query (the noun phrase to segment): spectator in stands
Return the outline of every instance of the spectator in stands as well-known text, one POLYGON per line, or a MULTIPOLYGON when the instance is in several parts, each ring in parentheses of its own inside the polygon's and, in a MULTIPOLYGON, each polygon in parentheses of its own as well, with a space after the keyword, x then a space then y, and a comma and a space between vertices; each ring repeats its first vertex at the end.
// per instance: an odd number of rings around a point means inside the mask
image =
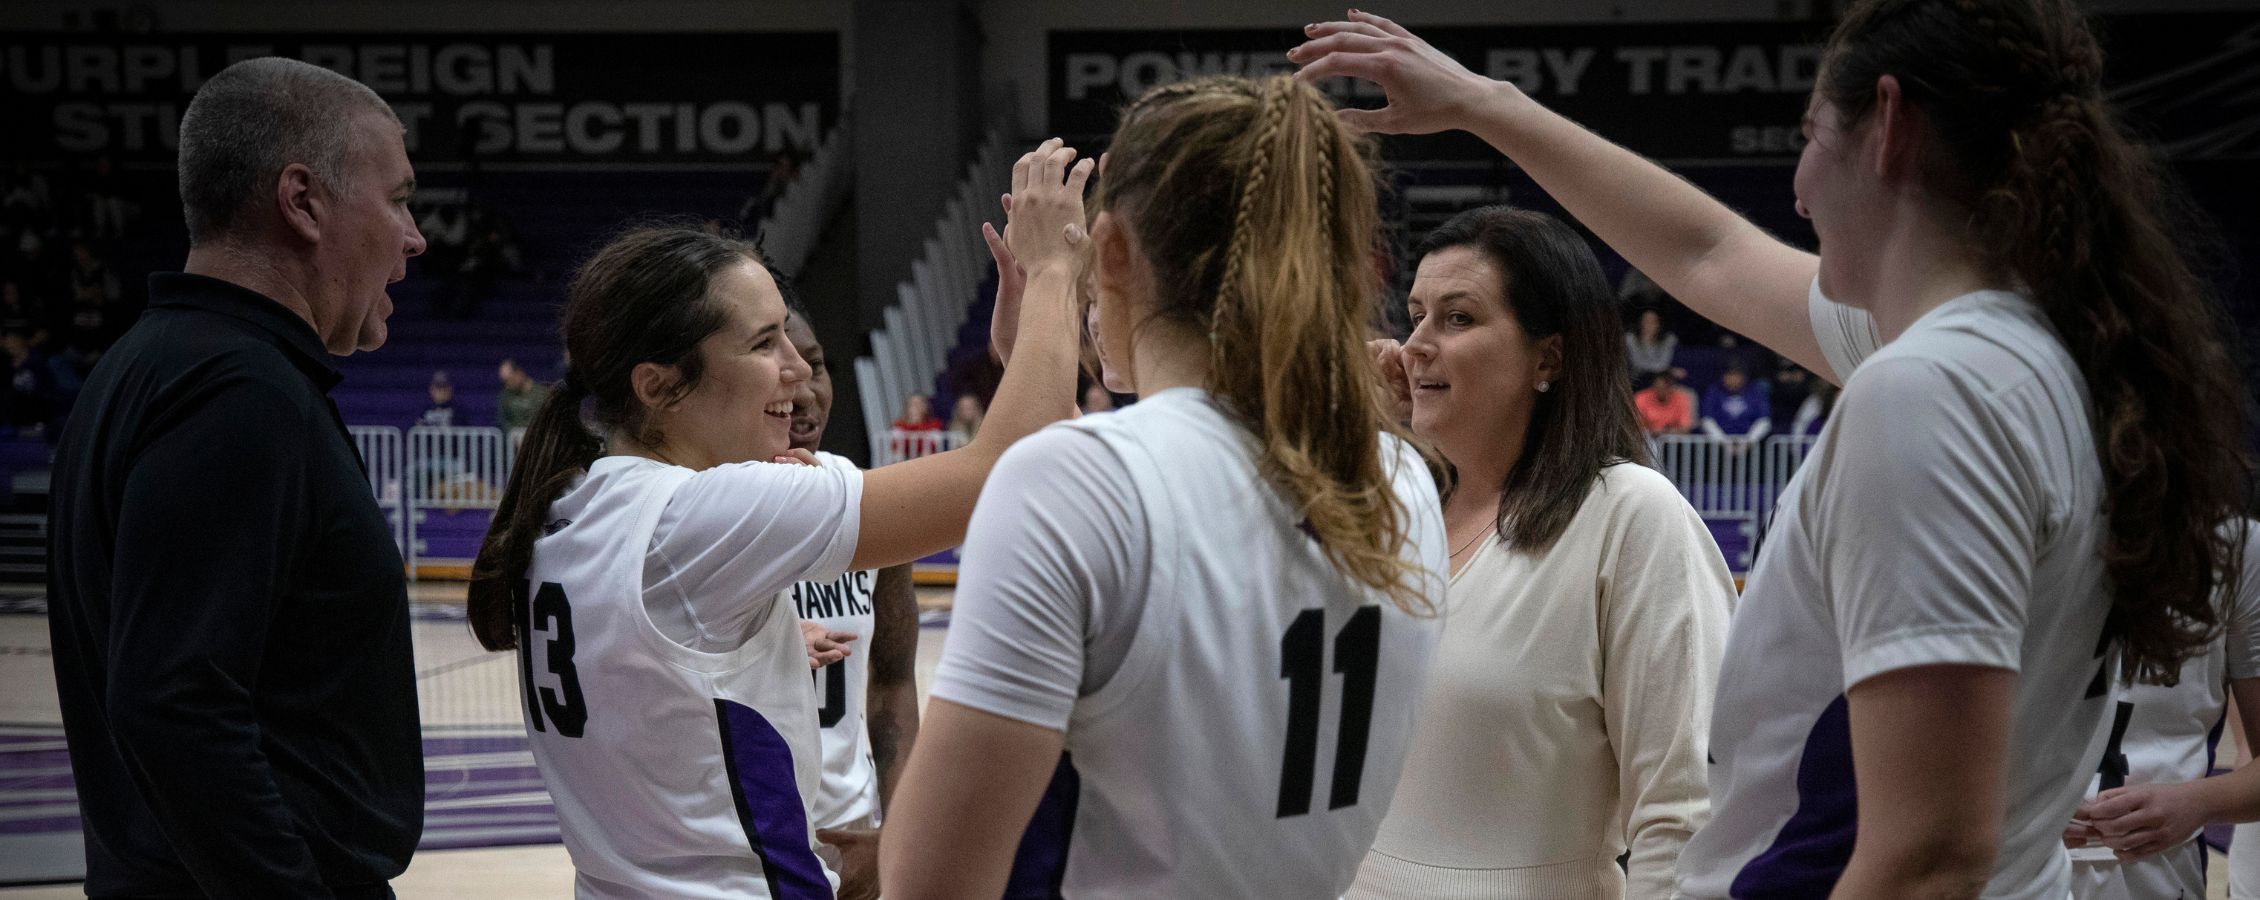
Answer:
POLYGON ((18 281, 10 280, 0 281, 0 332, 16 332, 26 335, 33 347, 43 347, 47 342, 47 327, 45 311, 34 306, 25 296, 18 281))
POLYGON ((82 289, 75 289, 54 313, 54 324, 56 373, 64 389, 74 393, 128 323, 126 314, 111 292, 115 289, 114 280, 97 277, 82 289), (110 291, 103 290, 102 280, 111 280, 110 291))
POLYGON ((453 387, 448 373, 443 369, 434 372, 428 385, 430 404, 422 414, 416 424, 420 426, 439 427, 454 427, 457 423, 453 387))
POLYGON ((933 415, 931 396, 921 393, 914 393, 906 397, 902 416, 893 423, 893 434, 888 445, 893 462, 937 453, 944 449, 943 422, 933 415))
POLYGON ((150 277, 151 309, 92 374, 57 448, 52 491, 49 604, 56 681, 83 829, 88 893, 97 896, 386 898, 420 838, 425 785, 404 570, 394 538, 328 393, 339 377, 331 357, 381 346, 391 305, 384 290, 424 246, 404 203, 414 184, 399 117, 368 87, 320 66, 274 57, 235 62, 203 83, 178 124, 178 180, 191 245, 183 271, 150 277))
POLYGON ((978 433, 985 411, 979 397, 968 393, 959 395, 953 405, 953 413, 947 430, 957 435, 964 441, 969 441, 978 433))
POLYGON ((44 174, 31 168, 24 162, 18 161, 13 164, 5 189, 0 191, 0 221, 11 228, 22 229, 46 228, 52 224, 53 202, 49 184, 44 174))
POLYGON ((1647 375, 1672 368, 1678 342, 1677 334, 1664 330, 1660 313, 1653 308, 1641 310, 1638 316, 1636 332, 1627 332, 1623 337, 1630 369, 1635 383, 1644 383, 1647 375))
POLYGON ((1762 440, 1771 430, 1769 392, 1764 380, 1751 380, 1740 362, 1735 362, 1727 368, 1718 384, 1713 385, 1703 397, 1701 429, 1710 437, 1731 442, 1739 446, 1762 440))
POLYGON ((464 252, 469 242, 469 219, 460 203, 438 203, 427 212, 419 223, 419 229, 426 237, 428 249, 424 255, 420 268, 427 276, 447 281, 450 289, 463 261, 464 252))
POLYGON ((0 349, 4 349, 9 369, 8 388, 0 402, 0 425, 19 435, 41 437, 51 422, 55 409, 52 375, 46 362, 24 333, 15 329, 0 333, 0 349))
POLYGON ((47 241, 38 230, 27 229, 18 237, 16 257, 13 261, 13 277, 37 300, 59 300, 68 296, 69 279, 67 270, 47 249, 47 241))
POLYGON ((89 170, 84 183, 84 198, 88 231, 93 238, 114 240, 125 236, 135 212, 134 206, 126 199, 113 162, 108 156, 97 158, 89 170))
POLYGON ((496 213, 483 207, 473 206, 468 213, 470 241, 463 252, 454 293, 455 304, 449 312, 457 319, 468 319, 475 316, 479 304, 495 295, 502 277, 522 272, 522 256, 509 227, 496 213))
POLYGON ((73 260, 69 272, 71 295, 74 302, 107 306, 119 301, 121 294, 118 280, 108 263, 101 259, 90 242, 82 240, 72 243, 73 260))
POLYGON ((1634 403, 1645 431, 1650 437, 1690 433, 1693 423, 1693 401, 1689 393, 1678 385, 1676 371, 1668 368, 1651 374, 1648 387, 1635 394, 1634 403))
POLYGON ((1094 382, 1084 389, 1080 405, 1081 412, 1087 415, 1115 410, 1114 398, 1104 385, 1094 382))
POLYGON ((1790 424, 1788 434, 1801 437, 1816 435, 1831 413, 1841 391, 1835 384, 1825 381, 1816 381, 1811 390, 1796 410, 1790 424))
POLYGON ((548 396, 549 388, 533 379, 514 358, 506 358, 499 364, 498 375, 501 385, 497 400, 497 424, 507 434, 527 427, 535 413, 548 396))
POLYGON ((791 153, 780 152, 773 158, 770 171, 759 193, 749 196, 738 211, 739 221, 749 228, 756 226, 774 212, 775 206, 798 175, 798 161, 791 153))
POLYGON ((1806 370, 1784 357, 1777 357, 1777 367, 1770 390, 1769 416, 1778 431, 1794 420, 1810 394, 1814 380, 1806 370))
POLYGON ((932 414, 931 396, 921 393, 914 393, 906 397, 903 414, 892 424, 895 430, 910 432, 941 431, 945 425, 932 414))

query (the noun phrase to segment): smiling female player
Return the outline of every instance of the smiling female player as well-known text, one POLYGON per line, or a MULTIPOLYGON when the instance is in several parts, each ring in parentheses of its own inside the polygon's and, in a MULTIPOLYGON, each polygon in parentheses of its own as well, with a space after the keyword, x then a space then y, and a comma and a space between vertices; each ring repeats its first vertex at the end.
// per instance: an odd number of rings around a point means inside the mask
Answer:
POLYGON ((531 749, 557 806, 580 897, 830 897, 830 877, 816 857, 806 803, 819 789, 818 710, 795 610, 777 597, 791 583, 908 561, 958 543, 981 484, 1004 447, 1066 413, 1078 355, 1068 242, 1081 234, 1081 187, 1092 166, 1052 140, 1019 161, 1013 235, 1031 274, 1017 348, 998 392, 1008 399, 970 447, 875 470, 771 463, 788 452, 791 402, 809 371, 783 332, 787 311, 775 278, 749 245, 681 227, 630 232, 597 253, 576 276, 563 319, 569 374, 536 415, 475 569, 470 611, 474 631, 489 649, 519 648, 531 749), (688 623, 693 637, 661 629, 660 619, 688 623), (592 400, 596 434, 581 420, 592 400))

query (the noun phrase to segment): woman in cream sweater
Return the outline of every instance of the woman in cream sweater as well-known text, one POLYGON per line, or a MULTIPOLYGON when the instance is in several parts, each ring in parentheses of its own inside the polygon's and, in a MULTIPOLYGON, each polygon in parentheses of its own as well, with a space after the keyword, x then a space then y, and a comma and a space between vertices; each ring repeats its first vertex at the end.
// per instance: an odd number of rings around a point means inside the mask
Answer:
POLYGON ((1408 306, 1415 329, 1403 347, 1385 341, 1377 350, 1417 433, 1435 443, 1457 475, 1445 504, 1451 572, 1440 644, 1397 796, 1349 896, 1361 898, 1662 898, 1671 896, 1677 854, 1708 813, 1705 766, 1710 706, 1734 590, 1730 574, 1704 524, 1667 479, 1649 467, 1629 394, 1613 304, 1594 254, 1571 229, 1551 217, 1501 206, 1464 212, 1427 237, 1408 306))

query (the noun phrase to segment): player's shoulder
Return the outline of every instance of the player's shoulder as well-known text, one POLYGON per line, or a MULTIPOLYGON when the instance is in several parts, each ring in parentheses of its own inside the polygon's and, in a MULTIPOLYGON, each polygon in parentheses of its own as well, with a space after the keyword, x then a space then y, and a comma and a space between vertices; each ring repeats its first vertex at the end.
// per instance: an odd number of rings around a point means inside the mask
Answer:
POLYGON ((1112 488, 1121 478, 1125 445, 1108 429, 1094 429, 1081 419, 1054 423, 1013 443, 1001 454, 982 491, 985 499, 1005 493, 1018 493, 1029 496, 1084 497, 1112 488))
POLYGON ((812 452, 820 468, 831 470, 841 470, 861 472, 862 468, 853 461, 845 457, 825 451, 819 450, 812 452))
POLYGON ((1384 430, 1378 436, 1381 459, 1387 473, 1399 493, 1411 493, 1440 505, 1439 472, 1421 446, 1399 434, 1384 430))
POLYGON ((2079 370, 2044 314, 2028 297, 2005 291, 1979 291, 1957 297, 1924 315, 1893 341, 1879 350, 1847 380, 1847 391, 1863 385, 1871 392, 1888 385, 1908 395, 1905 399, 1919 400, 1923 391, 1944 387, 1981 401, 2034 384, 2078 383, 2079 370))

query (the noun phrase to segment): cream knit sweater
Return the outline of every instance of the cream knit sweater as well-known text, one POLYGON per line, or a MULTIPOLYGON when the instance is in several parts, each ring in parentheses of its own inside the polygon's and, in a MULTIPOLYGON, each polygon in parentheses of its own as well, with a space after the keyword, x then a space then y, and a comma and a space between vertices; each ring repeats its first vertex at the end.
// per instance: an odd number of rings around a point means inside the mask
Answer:
POLYGON ((1670 897, 1679 850, 1707 817, 1706 752, 1712 698, 1734 592, 1731 576, 1707 528, 1667 479, 1651 469, 1626 463, 1606 469, 1557 543, 1540 557, 1488 542, 1449 581, 1445 626, 1401 782, 1377 840, 1348 896, 1355 898, 1528 898, 1534 900, 1670 897), (1614 860, 1629 848, 1629 882, 1614 860))

